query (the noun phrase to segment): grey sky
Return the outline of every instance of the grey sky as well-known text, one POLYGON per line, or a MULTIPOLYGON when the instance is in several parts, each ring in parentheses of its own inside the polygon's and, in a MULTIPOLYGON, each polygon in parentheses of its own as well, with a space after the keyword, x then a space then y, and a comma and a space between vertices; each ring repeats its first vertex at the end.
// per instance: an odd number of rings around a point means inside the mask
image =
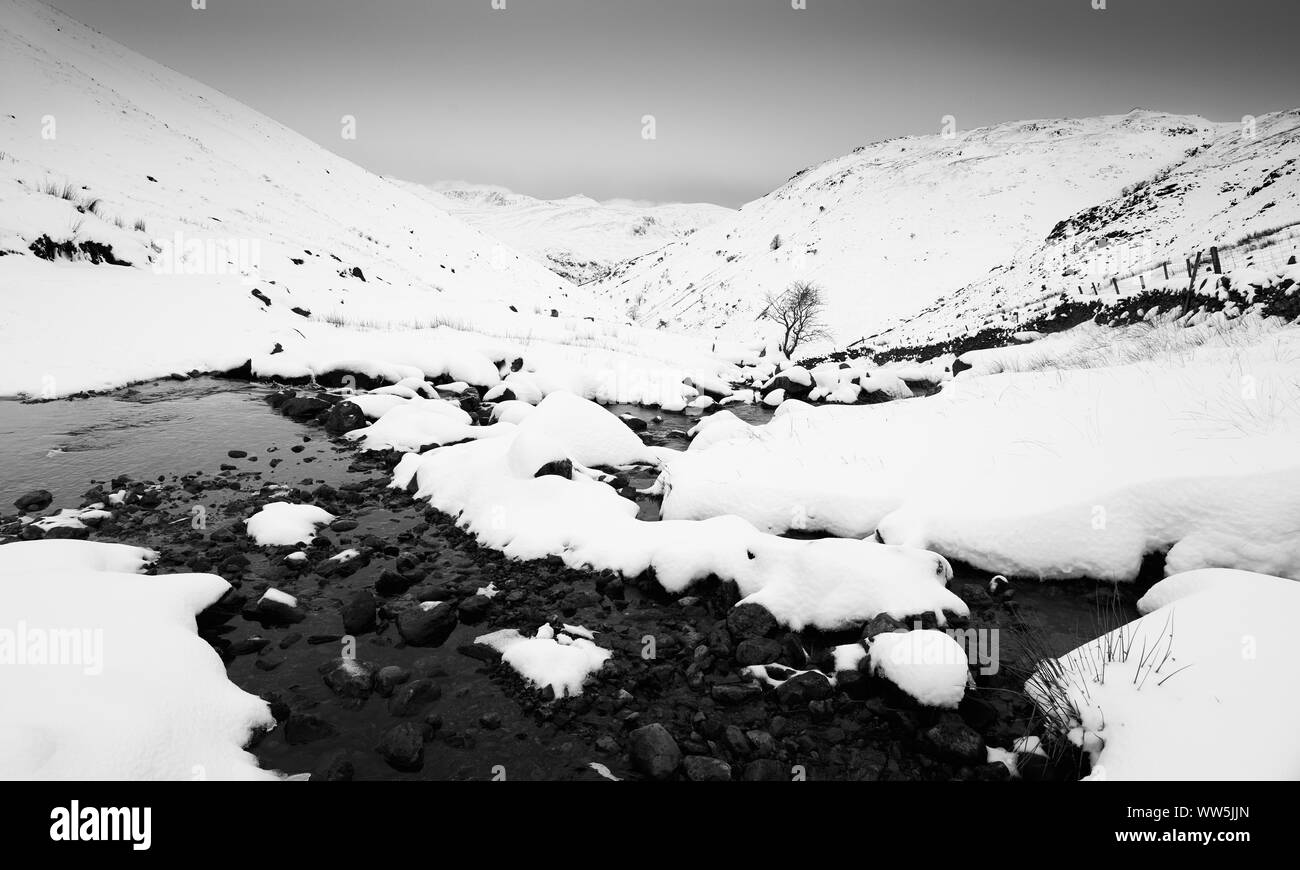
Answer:
POLYGON ((1087 0, 809 0, 806 9, 792 10, 790 0, 508 0, 505 11, 491 9, 491 0, 208 0, 205 11, 193 11, 189 0, 49 0, 71 16, 160 62, 237 98, 373 171, 419 181, 458 179, 499 184, 533 195, 719 202, 734 206, 761 195, 806 166, 880 138, 938 131, 941 116, 952 114, 962 128, 1015 119, 1123 113, 1136 106, 1226 120, 1300 105, 1295 49, 1300 1, 1283 0, 1108 0, 1100 12, 1087 0), (358 118, 357 140, 341 140, 339 118, 348 113, 358 118), (641 117, 656 117, 657 139, 643 141, 641 117))

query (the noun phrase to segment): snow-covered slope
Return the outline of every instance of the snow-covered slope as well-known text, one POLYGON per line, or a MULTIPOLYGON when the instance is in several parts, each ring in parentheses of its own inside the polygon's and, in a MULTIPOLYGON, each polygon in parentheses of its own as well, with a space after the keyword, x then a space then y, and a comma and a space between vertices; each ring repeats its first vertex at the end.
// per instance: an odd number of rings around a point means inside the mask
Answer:
POLYGON ((437 184, 432 186, 397 181, 398 184, 540 262, 559 275, 580 284, 606 276, 619 262, 636 258, 694 234, 698 230, 735 214, 735 210, 707 203, 679 203, 649 204, 630 201, 598 202, 582 194, 554 200, 544 200, 494 187, 437 184))
POLYGON ((827 319, 838 341, 850 341, 912 315, 938 298, 984 277, 992 270, 1035 248, 1062 218, 1108 199, 1238 125, 1216 125, 1201 119, 1136 110, 1126 115, 1084 119, 1017 122, 943 135, 914 136, 880 142, 802 171, 775 191, 742 207, 732 219, 718 222, 686 239, 620 268, 597 289, 616 299, 640 300, 641 322, 751 332, 763 295, 802 277, 824 286, 829 303, 827 319))
POLYGON ((6 291, 0 306, 0 337, 8 348, 58 324, 66 331, 60 345, 109 340, 132 341, 146 326, 156 333, 186 332, 191 343, 214 331, 290 332, 304 320, 290 308, 352 320, 435 320, 451 311, 485 309, 498 312, 543 310, 562 305, 570 283, 428 203, 224 95, 136 54, 35 0, 0 0, 0 74, 5 97, 0 129, 0 254, 0 283, 6 291), (197 288, 211 298, 212 306, 175 304, 197 288), (111 285, 122 295, 106 300, 102 291, 111 285), (37 260, 32 245, 55 260, 37 260))
MULTIPOLYGON (((957 291, 879 338, 883 344, 911 346, 978 331, 985 326, 1012 327, 1052 304, 1059 294, 1108 301, 1165 285, 1187 287, 1186 260, 1217 246, 1224 270, 1271 269, 1285 265, 1300 241, 1300 109, 1259 116, 1252 129, 1236 123, 1220 127, 1215 137, 1177 163, 1107 199, 1061 219, 1041 240, 992 274, 957 291)), ((1211 271, 1207 258, 1199 274, 1211 271)))

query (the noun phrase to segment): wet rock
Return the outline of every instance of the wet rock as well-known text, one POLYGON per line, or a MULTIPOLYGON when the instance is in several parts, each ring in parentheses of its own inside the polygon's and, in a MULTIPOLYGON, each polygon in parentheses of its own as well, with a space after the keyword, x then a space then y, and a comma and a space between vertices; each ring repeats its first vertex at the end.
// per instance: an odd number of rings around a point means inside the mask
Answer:
POLYGON ((649 425, 647 421, 634 415, 625 413, 618 415, 619 419, 623 422, 634 432, 640 433, 646 431, 649 425))
POLYGON ((325 417, 324 424, 326 431, 333 435, 341 435, 368 425, 368 420, 359 406, 350 401, 341 401, 331 407, 325 417))
POLYGON ((863 640, 872 638, 879 634, 897 631, 906 631, 907 627, 900 621, 886 614, 880 614, 870 620, 864 628, 862 635, 863 640))
POLYGON ((332 724, 315 714, 294 712, 290 714, 284 723, 284 738, 286 742, 292 745, 304 744, 335 735, 338 731, 332 724))
POLYGON ((446 641, 458 623, 457 608, 450 603, 444 602, 431 607, 421 605, 405 610, 398 616, 397 623, 399 634, 409 645, 423 647, 437 647, 446 641))
POLYGON ((803 669, 809 666, 809 658, 798 634, 793 632, 787 632, 781 639, 781 660, 792 668, 803 669))
POLYGON ((468 597, 461 601, 458 607, 458 617, 461 622, 472 625, 480 622, 485 619, 491 606, 491 599, 486 596, 476 594, 468 597))
POLYGON ((427 678, 420 678, 407 683, 394 690, 388 709, 391 715, 398 717, 404 717, 414 715, 419 712, 427 705, 439 699, 442 693, 440 687, 427 678))
POLYGON ((411 673, 408 669, 393 665, 389 665, 379 669, 375 676, 374 685, 374 691, 382 697, 390 697, 396 688, 411 679, 411 673))
POLYGON ((228 654, 231 658, 240 656, 259 653, 270 643, 269 639, 258 636, 255 636, 233 641, 227 649, 228 654))
POLYGON ((286 661, 286 657, 277 655, 266 655, 258 657, 254 662, 254 666, 259 670, 266 671, 271 671, 276 669, 286 661))
POLYGON ((721 704, 733 706, 759 699, 762 695, 762 689, 757 685, 751 683, 715 684, 711 690, 711 695, 714 700, 721 704))
POLYGON ((775 662, 782 654, 782 644, 775 640, 766 638, 751 638, 740 642, 735 648, 735 658, 738 664, 745 666, 765 664, 775 662))
POLYGON ((632 765, 637 771, 654 780, 665 780, 673 775, 682 761, 682 753, 672 735, 659 722, 634 729, 630 734, 629 753, 632 765))
POLYGON ((24 494, 13 503, 21 513, 41 511, 48 507, 53 502, 53 494, 47 490, 34 490, 24 494))
POLYGON ((742 758, 751 753, 752 747, 744 732, 736 725, 727 725, 723 731, 723 742, 733 754, 742 758))
POLYGON ((278 410, 285 415, 292 418, 301 420, 313 418, 332 407, 332 403, 320 396, 295 396, 284 401, 279 405, 278 410))
POLYGON ((780 684, 775 691, 778 700, 786 707, 802 707, 813 701, 825 700, 833 695, 834 690, 826 676, 817 672, 805 672, 796 675, 780 684))
POLYGON ((731 781, 731 766, 725 762, 708 756, 692 755, 685 758, 682 765, 685 774, 690 781, 731 781))
POLYGON ((776 619, 766 608, 754 603, 746 603, 733 608, 727 615, 727 626, 732 636, 738 641, 746 639, 767 637, 775 632, 778 626, 776 619))
POLYGON ((968 764, 983 763, 987 756, 984 741, 976 731, 956 717, 947 717, 924 732, 922 742, 925 748, 937 757, 968 764))
POLYGON ((423 766, 425 729, 418 724, 406 722, 395 726, 384 732, 377 747, 379 753, 390 766, 399 771, 412 772, 420 770, 423 766))
POLYGON ((775 739, 770 733, 759 730, 750 730, 745 733, 754 753, 761 757, 775 757, 777 750, 777 745, 775 739))
POLYGON ((353 595, 341 610, 344 633, 350 635, 360 635, 374 630, 377 624, 376 601, 373 594, 366 590, 361 590, 353 595))
POLYGON ((859 700, 865 698, 869 690, 869 681, 864 673, 859 670, 843 671, 836 674, 836 686, 851 698, 859 700))
POLYGON ((310 772, 310 782, 352 781, 354 774, 354 767, 346 750, 338 749, 321 756, 314 764, 310 772))
POLYGON ((406 591, 417 581, 393 570, 386 570, 381 573, 375 584, 375 590, 380 596, 389 597, 399 595, 406 591))
POLYGON ((534 473, 534 477, 541 477, 549 475, 559 476, 568 479, 572 479, 573 469, 573 465, 571 460, 567 459, 561 459, 549 462, 543 465, 534 473))
POLYGON ((297 606, 273 597, 262 597, 257 601, 250 604, 243 609, 242 614, 245 619, 258 622, 264 626, 284 626, 303 621, 306 617, 297 606))
POLYGON ((741 776, 744 781, 786 781, 791 778, 789 767, 774 759, 759 759, 747 763, 741 776))
POLYGON ((347 658, 339 658, 325 664, 321 668, 325 684, 339 697, 364 700, 373 692, 375 673, 375 666, 347 658))

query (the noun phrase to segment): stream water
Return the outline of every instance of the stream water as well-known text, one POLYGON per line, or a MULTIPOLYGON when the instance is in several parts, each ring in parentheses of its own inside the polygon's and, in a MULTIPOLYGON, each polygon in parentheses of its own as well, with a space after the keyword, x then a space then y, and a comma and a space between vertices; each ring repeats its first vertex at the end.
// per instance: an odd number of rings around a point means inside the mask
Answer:
MULTIPOLYGON (((290 772, 314 769, 328 751, 346 753, 358 778, 401 778, 373 750, 392 721, 382 698, 363 705, 335 697, 322 684, 319 669, 338 654, 340 606, 370 588, 399 555, 415 554, 425 586, 515 587, 497 606, 526 628, 556 612, 592 620, 612 641, 623 635, 632 650, 647 630, 680 632, 689 654, 692 630, 681 619, 693 606, 628 586, 615 608, 595 606, 591 576, 552 566, 514 565, 476 546, 450 524, 437 524, 404 495, 385 490, 385 471, 356 463, 356 450, 274 412, 264 401, 269 386, 202 378, 152 383, 86 399, 29 405, 0 401, 0 503, 8 505, 25 492, 46 488, 56 497, 51 509, 79 506, 92 483, 124 475, 156 483, 168 493, 159 514, 127 526, 118 540, 164 551, 160 572, 209 569, 241 584, 250 599, 272 584, 302 599, 307 620, 293 627, 257 625, 238 618, 204 631, 224 656, 232 680, 304 721, 326 720, 328 734, 295 740, 281 727, 261 739, 254 750, 265 766, 290 772), (294 575, 247 543, 239 546, 244 557, 231 564, 224 550, 209 563, 210 543, 174 524, 201 503, 213 527, 234 526, 273 487, 311 489, 322 485, 353 493, 338 503, 354 527, 322 534, 320 545, 336 550, 369 542, 376 559, 327 579, 294 575), (230 450, 248 454, 232 460, 230 450)), ((620 714, 621 696, 585 695, 558 715, 521 703, 503 688, 500 670, 457 652, 487 628, 461 624, 439 651, 404 646, 385 630, 361 638, 361 659, 436 680, 442 688, 437 721, 443 740, 416 775, 421 778, 488 779, 499 765, 515 779, 595 777, 587 762, 623 765, 621 754, 593 748, 620 714)), ((1019 612, 1040 627, 1051 652, 1061 653, 1096 634, 1098 607, 1095 584, 1019 584, 1015 592, 1019 612)), ((609 410, 643 417, 655 442, 685 449, 684 433, 699 417, 616 405, 609 410)), ((665 691, 662 704, 662 716, 686 714, 696 701, 665 691)), ((987 584, 987 573, 959 567, 954 586, 987 584)), ((756 424, 771 417, 765 408, 741 405, 730 410, 756 424)), ((646 502, 641 517, 655 520, 658 505, 646 502)), ((1118 614, 1131 617, 1131 596, 1125 596, 1118 614)))

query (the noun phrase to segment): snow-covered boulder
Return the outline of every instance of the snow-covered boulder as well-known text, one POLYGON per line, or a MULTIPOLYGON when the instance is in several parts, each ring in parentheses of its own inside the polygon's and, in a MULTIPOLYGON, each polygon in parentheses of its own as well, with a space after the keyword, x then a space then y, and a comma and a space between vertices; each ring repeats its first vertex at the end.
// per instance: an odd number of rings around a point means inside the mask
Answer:
POLYGON ((969 679, 968 653, 951 635, 942 631, 923 629, 903 632, 886 632, 872 637, 869 651, 871 672, 886 678, 920 703, 927 706, 954 708, 961 702, 969 679))
POLYGON ((259 546, 276 546, 309 543, 314 540, 317 527, 332 522, 335 516, 315 505, 273 502, 266 505, 245 521, 247 532, 259 546))
POLYGON ((600 647, 579 627, 565 626, 565 630, 558 633, 549 625, 542 625, 531 638, 514 629, 505 629, 477 637, 474 642, 489 646, 501 653, 502 661, 511 667, 530 683, 540 688, 550 687, 557 698, 579 695, 587 678, 598 670, 612 655, 611 651, 600 647))

